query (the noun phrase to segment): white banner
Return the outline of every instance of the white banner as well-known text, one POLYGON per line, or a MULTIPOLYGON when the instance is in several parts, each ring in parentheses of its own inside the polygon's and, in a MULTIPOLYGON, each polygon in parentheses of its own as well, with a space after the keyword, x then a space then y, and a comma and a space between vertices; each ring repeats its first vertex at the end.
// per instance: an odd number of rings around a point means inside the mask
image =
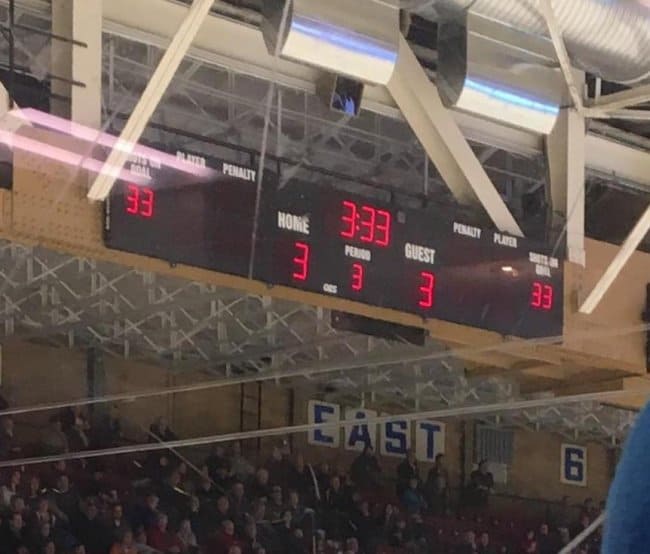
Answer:
POLYGON ((445 453, 445 447, 446 433, 445 424, 440 422, 428 420, 420 420, 415 423, 415 451, 417 460, 424 462, 434 462, 437 455, 445 453))
POLYGON ((410 426, 408 421, 399 419, 395 419, 380 425, 380 454, 384 456, 403 457, 405 456, 410 447, 410 426))
MULTIPOLYGON (((373 423, 369 424, 365 423, 358 423, 356 424, 349 424, 345 426, 345 446, 346 450, 361 451, 368 445, 376 449, 377 424, 373 423)), ((345 421, 357 421, 376 417, 377 413, 376 411, 358 408, 360 409, 347 409, 345 413, 345 421)))
MULTIPOLYGON (((314 400, 310 400, 308 406, 308 422, 311 424, 319 424, 331 422, 336 423, 340 421, 340 405, 314 400)), ((315 445, 324 446, 332 448, 338 448, 340 444, 340 428, 338 425, 331 427, 325 427, 308 431, 308 443, 315 445)))
POLYGON ((587 487, 587 448, 582 446, 570 444, 561 444, 560 474, 560 479, 562 483, 583 487, 587 487))

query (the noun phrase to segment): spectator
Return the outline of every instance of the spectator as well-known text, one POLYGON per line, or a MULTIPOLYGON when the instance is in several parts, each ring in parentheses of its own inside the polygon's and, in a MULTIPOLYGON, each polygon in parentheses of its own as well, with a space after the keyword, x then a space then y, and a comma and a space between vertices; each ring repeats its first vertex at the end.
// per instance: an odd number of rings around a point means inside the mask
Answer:
POLYGON ((287 505, 287 509, 291 512, 292 516, 292 520, 295 525, 301 525, 305 517, 310 510, 306 509, 304 505, 301 502, 299 493, 295 490, 289 490, 289 499, 287 505))
POLYGON ((488 470, 488 461, 484 459, 480 461, 476 470, 471 473, 468 491, 470 505, 477 508, 482 509, 486 508, 488 504, 489 495, 493 492, 494 484, 493 474, 488 470))
POLYGON ((496 548, 491 544, 490 539, 489 533, 484 531, 480 534, 476 552, 479 554, 496 554, 496 548))
POLYGON ((58 515, 67 521, 69 521, 77 515, 79 510, 79 499, 75 491, 71 487, 69 477, 64 474, 58 477, 56 487, 53 491, 53 498, 54 508, 58 513, 58 515))
POLYGON ((400 517, 396 521, 396 523, 390 535, 389 541, 389 545, 398 548, 402 548, 406 546, 410 540, 410 536, 408 532, 406 520, 400 517))
POLYGON ((251 553, 257 548, 262 546, 258 538, 258 530, 255 521, 249 520, 244 527, 243 544, 246 554, 251 553))
POLYGON ((208 547, 206 550, 206 554, 226 554, 230 552, 232 547, 235 546, 239 547, 240 543, 235 534, 235 528, 234 523, 230 520, 226 520, 222 522, 220 531, 215 535, 209 543, 208 547))
POLYGON ((329 463, 324 461, 320 465, 316 474, 317 481, 320 494, 322 499, 325 493, 329 487, 331 476, 331 469, 329 463))
POLYGON ((437 515, 443 515, 447 513, 448 507, 449 489, 448 491, 449 481, 448 471, 445 465, 445 458, 443 454, 438 454, 435 459, 435 463, 429 471, 427 476, 427 480, 425 486, 426 498, 432 512, 437 515))
POLYGON ((160 554, 155 552, 152 548, 147 545, 147 537, 145 529, 141 526, 136 529, 134 533, 134 545, 138 553, 139 554, 160 554))
POLYGON ((409 450, 406 455, 405 459, 400 463, 397 469, 397 494, 400 499, 404 490, 409 487, 409 483, 412 478, 416 479, 419 484, 420 481, 419 468, 413 451, 409 450))
POLYGON ((229 497, 230 510, 236 525, 242 526, 245 516, 250 510, 250 504, 245 495, 245 488, 243 482, 236 482, 232 485, 229 497))
POLYGON ((575 537, 589 527, 590 523, 590 519, 587 513, 583 511, 578 522, 571 530, 571 537, 573 538, 575 537))
POLYGON ((372 446, 366 445, 363 451, 354 461, 351 466, 350 475, 353 481, 360 489, 364 490, 376 487, 379 482, 379 477, 381 470, 377 459, 374 453, 372 446))
POLYGON ((377 525, 371 514, 368 500, 364 500, 359 503, 357 508, 352 515, 351 520, 359 540, 360 546, 363 552, 374 552, 379 544, 378 535, 379 535, 377 525))
POLYGON ((214 447, 211 453, 206 460, 206 465, 208 469, 209 475, 213 476, 216 472, 217 467, 223 466, 226 467, 228 466, 228 462, 224 447, 221 443, 214 446, 214 447))
POLYGON ((413 477, 409 480, 408 486, 404 491, 401 498, 402 503, 408 514, 419 514, 426 509, 426 502, 419 489, 419 484, 417 478, 413 477))
POLYGON ((557 539, 550 534, 549 527, 547 523, 542 523, 539 530, 538 543, 538 548, 539 554, 556 554, 560 550, 560 546, 557 539))
POLYGON ((18 470, 12 470, 9 476, 8 482, 0 488, 0 508, 6 510, 10 505, 11 499, 18 493, 21 481, 22 473, 18 470))
POLYGON ((178 440, 178 436, 172 431, 166 419, 162 416, 160 416, 151 424, 149 430, 151 435, 150 442, 157 442, 160 440, 167 442, 178 440))
POLYGON ((252 499, 266 498, 270 498, 271 489, 269 483, 269 472, 264 468, 259 468, 256 473, 256 476, 249 489, 252 499))
POLYGON ((596 518, 598 514, 598 510, 594 501, 592 497, 587 497, 583 503, 580 516, 586 516, 590 522, 596 518))
POLYGON ((524 538, 521 549, 522 553, 527 554, 537 554, 538 550, 537 540, 536 539, 534 530, 528 530, 524 538))
MULTIPOLYGON (((156 525, 157 521, 158 513, 159 499, 157 495, 153 493, 146 494, 143 505, 136 506, 136 511, 133 520, 135 528, 141 527, 146 530, 156 525)), ((136 542, 138 538, 136 532, 136 542)))
POLYGON ((219 525, 224 521, 232 519, 230 511, 230 505, 228 497, 224 496, 221 496, 217 499, 216 506, 215 522, 219 525))
POLYGON ((315 484, 316 480, 316 475, 310 465, 306 464, 302 453, 298 453, 295 458, 295 461, 291 472, 290 483, 291 487, 297 491, 302 499, 308 502, 313 502, 316 498, 315 484))
POLYGON ((0 535, 0 554, 13 554, 21 546, 25 545, 24 524, 21 513, 13 513, 3 525, 0 535))
POLYGON ((199 484, 195 491, 195 494, 202 504, 214 503, 220 494, 215 487, 213 482, 208 473, 207 466, 204 466, 201 472, 201 475, 199 480, 199 484))
POLYGON ((284 510, 284 506, 281 487, 278 485, 274 485, 272 488, 271 496, 270 500, 267 504, 267 516, 272 522, 281 520, 283 516, 284 510))
POLYGON ((103 554, 110 548, 113 541, 113 537, 110 532, 100 520, 97 504, 94 500, 88 500, 85 504, 85 509, 82 510, 79 516, 74 519, 72 527, 73 533, 86 548, 88 554, 103 554))
POLYGON ((230 474, 230 471, 227 460, 222 460, 224 461, 216 466, 212 475, 213 482, 216 489, 223 495, 227 494, 234 482, 230 474))
MULTIPOLYGON (((116 503, 111 506, 108 521, 106 525, 110 535, 113 539, 117 540, 121 537, 123 540, 125 531, 130 528, 129 527, 124 517, 123 511, 123 507, 121 503, 116 503)), ((133 539, 132 535, 130 539, 133 539)))
POLYGON ((283 447, 275 446, 272 451, 272 454, 265 467, 267 468, 269 475, 269 480, 272 485, 278 485, 283 488, 287 486, 291 471, 291 465, 287 457, 287 448, 285 444, 283 447))
POLYGON ((237 441, 232 446, 232 453, 230 459, 230 472, 232 477, 236 480, 241 482, 245 482, 251 478, 255 471, 254 466, 242 456, 241 442, 237 441))
POLYGON ((0 459, 9 459, 20 453, 21 449, 16 443, 14 433, 14 420, 9 416, 0 417, 0 459))
POLYGON ((388 537, 394 528, 396 524, 398 515, 397 510, 392 504, 388 503, 384 508, 383 515, 378 521, 378 526, 385 536, 388 537))
POLYGON ((49 419, 49 424, 46 428, 42 436, 41 441, 44 455, 52 455, 61 454, 69 451, 69 447, 68 438, 63 430, 60 415, 54 415, 49 419))
POLYGON ((35 510, 39 502, 42 497, 43 490, 41 487, 41 483, 40 479, 38 475, 32 475, 29 480, 29 481, 26 493, 26 501, 29 506, 31 510, 35 510))
POLYGON ((67 438, 70 451, 75 452, 81 451, 89 448, 90 444, 90 441, 88 433, 90 429, 90 425, 87 420, 80 407, 76 407, 73 411, 72 423, 67 431, 67 438))
POLYGON ((113 546, 111 547, 110 554, 137 554, 138 550, 134 540, 133 533, 127 529, 123 529, 120 534, 120 538, 114 542, 113 546))
POLYGON ((192 529, 190 519, 183 519, 180 524, 177 536, 183 554, 190 554, 198 551, 198 546, 197 539, 192 529))
POLYGON ((477 552, 476 540, 474 531, 469 530, 465 532, 463 536, 461 544, 455 549, 455 554, 473 554, 477 552))
POLYGON ((157 518, 157 524, 149 529, 147 532, 147 544, 153 548, 165 554, 180 554, 181 550, 181 544, 177 537, 168 530, 168 518, 166 514, 160 513, 157 518))

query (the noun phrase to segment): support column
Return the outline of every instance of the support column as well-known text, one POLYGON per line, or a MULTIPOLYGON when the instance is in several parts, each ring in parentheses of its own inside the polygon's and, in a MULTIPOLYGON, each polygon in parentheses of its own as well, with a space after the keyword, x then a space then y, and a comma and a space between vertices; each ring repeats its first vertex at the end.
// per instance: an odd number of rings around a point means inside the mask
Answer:
POLYGON ((77 85, 55 79, 52 80, 52 93, 71 99, 70 101, 54 98, 52 102, 52 111, 57 115, 68 118, 78 123, 98 129, 101 125, 102 69, 102 0, 52 0, 52 33, 79 42, 74 44, 52 39, 51 72, 54 76, 81 83, 77 85))
POLYGON ((554 129, 547 139, 546 146, 550 184, 550 197, 553 215, 553 229, 561 229, 566 225, 567 260, 585 267, 584 231, 585 227, 585 123, 584 119, 575 109, 563 109, 554 129))

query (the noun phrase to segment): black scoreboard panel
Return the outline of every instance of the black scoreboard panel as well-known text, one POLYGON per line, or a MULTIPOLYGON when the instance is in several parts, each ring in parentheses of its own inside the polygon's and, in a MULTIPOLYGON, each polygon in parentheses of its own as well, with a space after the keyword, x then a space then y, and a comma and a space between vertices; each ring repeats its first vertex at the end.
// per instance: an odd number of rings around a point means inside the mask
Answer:
POLYGON ((241 276, 248 276, 250 262, 256 190, 255 170, 223 162, 213 162, 214 167, 207 176, 198 177, 176 171, 148 167, 147 160, 141 160, 140 170, 150 175, 150 185, 140 179, 130 181, 117 181, 105 204, 104 240, 107 247, 165 260, 173 264, 183 264, 241 276))
POLYGON ((526 240, 497 233, 459 222, 444 214, 428 211, 397 208, 358 196, 305 184, 301 186, 291 185, 268 197, 260 230, 262 239, 255 262, 255 278, 267 282, 336 296, 369 304, 416 314, 426 319, 438 319, 524 337, 561 335, 563 326, 563 276, 560 262, 541 247, 526 240))
POLYGON ((148 181, 117 181, 105 205, 105 243, 107 247, 192 266, 256 279, 272 285, 281 285, 415 314, 425 319, 438 319, 522 337, 561 336, 563 327, 563 269, 559 259, 550 255, 542 245, 463 223, 444 211, 403 208, 321 186, 293 181, 278 190, 276 175, 265 172, 254 259, 251 263, 256 189, 256 169, 211 160, 209 174, 199 178, 171 169, 135 167, 135 173, 147 173, 148 181))

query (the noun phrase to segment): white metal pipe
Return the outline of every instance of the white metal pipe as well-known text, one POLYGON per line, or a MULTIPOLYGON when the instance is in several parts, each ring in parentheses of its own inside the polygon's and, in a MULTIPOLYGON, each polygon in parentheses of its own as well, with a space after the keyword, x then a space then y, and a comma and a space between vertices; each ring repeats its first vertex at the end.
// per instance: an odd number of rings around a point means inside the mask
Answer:
POLYGON ((630 233, 607 269, 581 306, 579 310, 581 313, 590 314, 594 311, 608 290, 638 246, 650 229, 650 207, 649 205, 644 213, 630 233))
POLYGON ((117 176, 125 164, 143 133, 150 119, 157 107, 210 10, 214 0, 194 0, 185 17, 164 54, 127 122, 115 146, 110 153, 101 172, 96 178, 87 195, 90 200, 104 200, 109 193, 117 176))
MULTIPOLYGON (((22 466, 71 460, 95 458, 112 455, 146 452, 174 448, 195 447, 243 440, 286 435, 322 429, 340 428, 350 424, 349 420, 341 420, 337 422, 312 423, 215 435, 157 443, 150 443, 124 446, 98 450, 91 450, 46 456, 0 461, 0 468, 22 466)), ((618 390, 530 400, 511 401, 473 406, 464 406, 419 412, 378 416, 364 419, 363 424, 383 424, 397 419, 410 422, 425 419, 442 419, 456 417, 465 417, 562 405, 582 402, 610 400, 622 395, 630 395, 630 390, 618 390)))
POLYGON ((568 554, 572 552, 574 548, 578 546, 602 525, 605 519, 605 512, 602 512, 591 524, 575 537, 575 538, 562 548, 562 550, 557 554, 568 554))
POLYGON ((550 0, 538 0, 540 10, 546 21, 550 36, 555 49, 562 72, 575 108, 581 113, 583 107, 582 96, 577 86, 573 77, 572 66, 564 41, 561 30, 550 0))
POLYGON ((478 200, 499 230, 519 237, 523 236, 523 232, 501 197, 463 135, 451 112, 444 106, 437 88, 431 81, 404 37, 400 37, 399 54, 395 69, 387 87, 428 154, 454 194, 462 202, 474 199, 478 200))

